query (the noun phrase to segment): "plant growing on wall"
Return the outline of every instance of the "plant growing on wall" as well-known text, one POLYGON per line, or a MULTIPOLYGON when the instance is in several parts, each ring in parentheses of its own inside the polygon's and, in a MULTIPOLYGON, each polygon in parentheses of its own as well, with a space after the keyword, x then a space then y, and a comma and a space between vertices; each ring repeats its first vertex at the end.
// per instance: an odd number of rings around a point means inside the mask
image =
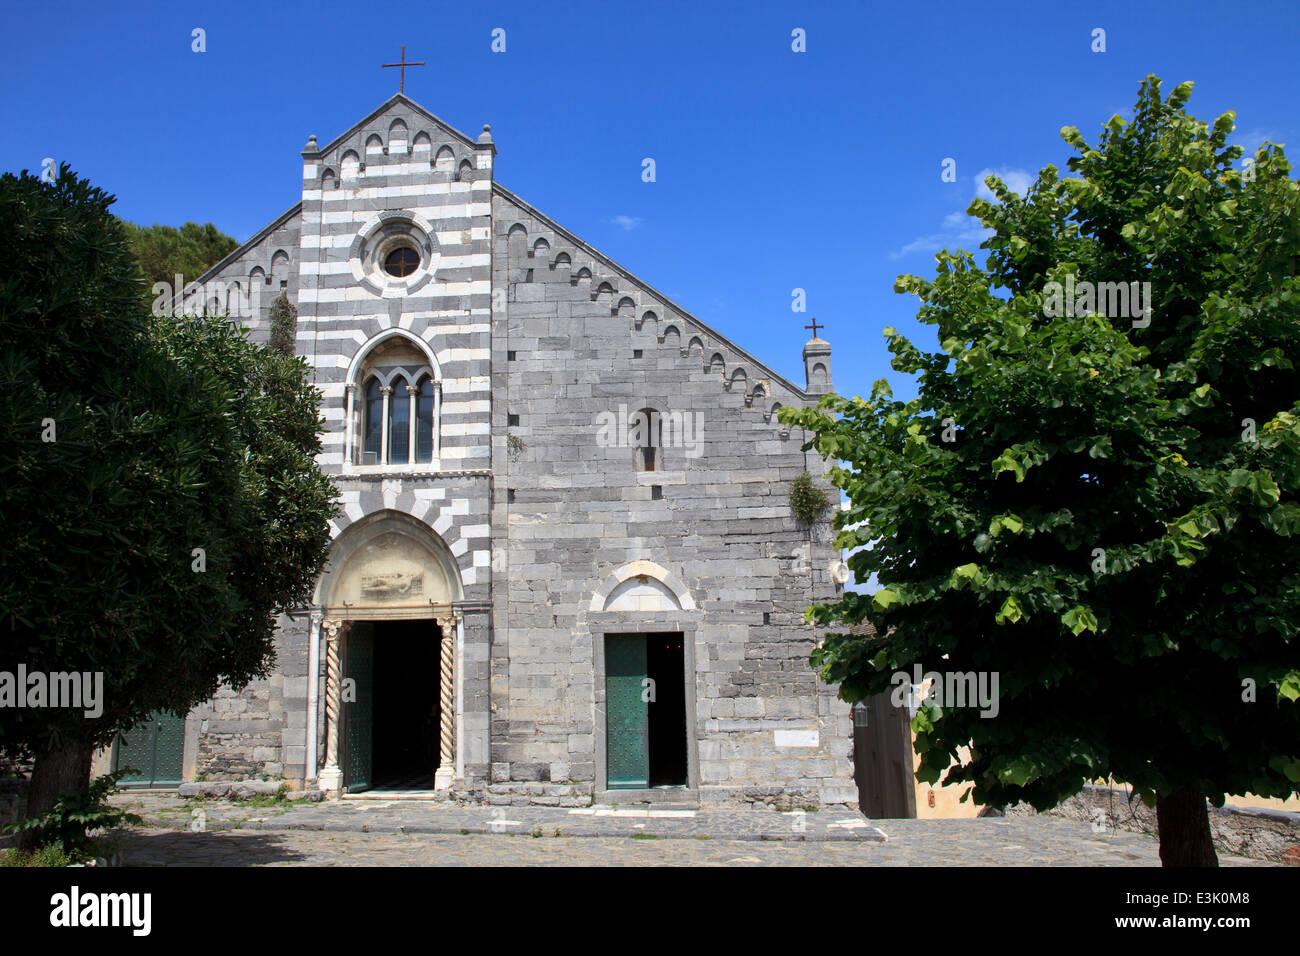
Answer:
POLYGON ((824 491, 816 487, 810 474, 804 471, 792 481, 790 487, 790 500, 792 513, 799 522, 810 526, 815 523, 829 506, 829 498, 824 491))
POLYGON ((294 357, 297 325, 297 310, 289 301, 286 294, 282 292, 273 302, 270 309, 270 347, 288 358, 294 357))

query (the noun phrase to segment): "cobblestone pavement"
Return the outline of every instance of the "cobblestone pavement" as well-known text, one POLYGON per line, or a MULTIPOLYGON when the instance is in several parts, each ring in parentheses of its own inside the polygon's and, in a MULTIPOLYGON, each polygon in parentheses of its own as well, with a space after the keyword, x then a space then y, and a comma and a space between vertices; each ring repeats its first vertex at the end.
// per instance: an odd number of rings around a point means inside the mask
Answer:
MULTIPOLYGON (((749 810, 664 811, 643 808, 583 808, 577 812, 555 808, 460 806, 419 801, 346 801, 323 804, 256 806, 221 800, 189 801, 158 795, 126 794, 114 799, 145 817, 146 825, 123 836, 123 864, 140 866, 533 865, 628 866, 685 865, 829 865, 1159 866, 1157 844, 1151 836, 1123 831, 1094 832, 1089 824, 1045 816, 955 820, 891 820, 869 822, 847 810, 825 810, 804 815, 802 832, 796 830, 795 814, 749 810), (205 832, 192 832, 196 810, 202 811, 205 832), (867 832, 879 829, 883 841, 867 832)), ((1259 861, 1221 855, 1222 866, 1263 865, 1259 861)))

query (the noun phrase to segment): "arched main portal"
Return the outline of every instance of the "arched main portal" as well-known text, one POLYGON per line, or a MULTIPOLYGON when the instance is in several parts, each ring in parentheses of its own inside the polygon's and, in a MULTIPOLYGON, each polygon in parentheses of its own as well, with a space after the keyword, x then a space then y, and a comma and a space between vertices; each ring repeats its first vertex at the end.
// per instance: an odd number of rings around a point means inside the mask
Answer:
MULTIPOLYGON (((385 511, 368 516, 348 527, 337 539, 315 594, 321 632, 312 634, 314 649, 325 635, 325 765, 317 780, 327 792, 367 790, 376 785, 447 789, 458 775, 456 728, 456 663, 463 630, 455 604, 464 597, 458 563, 437 534, 417 519, 401 512, 385 511)), ((312 717, 318 717, 318 705, 312 703, 312 717)), ((309 751, 315 756, 315 740, 310 740, 309 751)))

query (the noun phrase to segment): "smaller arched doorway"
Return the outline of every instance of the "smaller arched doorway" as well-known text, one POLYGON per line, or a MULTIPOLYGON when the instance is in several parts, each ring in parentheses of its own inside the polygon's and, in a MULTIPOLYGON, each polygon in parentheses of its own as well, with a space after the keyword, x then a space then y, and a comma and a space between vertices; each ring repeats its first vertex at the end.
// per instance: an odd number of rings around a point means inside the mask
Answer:
POLYGON ((336 792, 447 789, 458 775, 455 700, 456 661, 462 629, 455 602, 462 600, 461 578, 454 557, 433 530, 405 513, 387 511, 373 514, 348 527, 333 545, 329 566, 318 584, 316 598, 325 644, 325 766, 318 778, 320 788, 336 792))
POLYGON ((678 576, 652 561, 639 560, 618 568, 597 587, 588 606, 588 622, 592 632, 595 684, 596 799, 603 801, 689 801, 698 799, 699 775, 694 716, 696 712, 694 650, 698 613, 692 596, 678 576))

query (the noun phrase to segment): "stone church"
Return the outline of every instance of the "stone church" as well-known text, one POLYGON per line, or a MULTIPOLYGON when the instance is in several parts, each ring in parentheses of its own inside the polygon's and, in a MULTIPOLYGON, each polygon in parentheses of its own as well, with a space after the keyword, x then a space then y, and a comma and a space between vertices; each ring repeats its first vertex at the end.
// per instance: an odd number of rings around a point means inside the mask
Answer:
POLYGON ((337 794, 421 792, 501 803, 764 802, 787 807, 854 802, 851 711, 807 664, 817 636, 801 615, 810 602, 836 600, 841 576, 827 518, 810 529, 791 515, 789 482, 806 471, 826 489, 826 464, 775 416, 782 405, 808 405, 831 388, 830 345, 815 335, 804 347, 805 383, 793 384, 496 181, 493 135, 464 136, 400 93, 327 144, 306 143, 301 199, 202 277, 261 300, 248 325, 255 340, 269 338, 269 302, 283 291, 298 310, 297 350, 314 368, 327 427, 320 464, 342 491, 330 559, 310 607, 281 618, 275 673, 238 693, 224 690, 180 723, 158 722, 116 745, 111 759, 142 770, 144 782, 267 780, 337 794))

